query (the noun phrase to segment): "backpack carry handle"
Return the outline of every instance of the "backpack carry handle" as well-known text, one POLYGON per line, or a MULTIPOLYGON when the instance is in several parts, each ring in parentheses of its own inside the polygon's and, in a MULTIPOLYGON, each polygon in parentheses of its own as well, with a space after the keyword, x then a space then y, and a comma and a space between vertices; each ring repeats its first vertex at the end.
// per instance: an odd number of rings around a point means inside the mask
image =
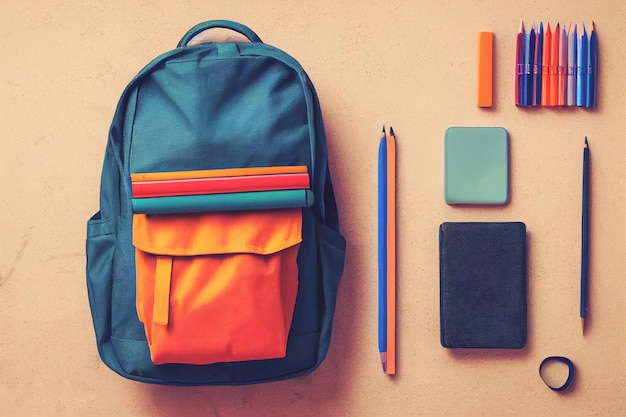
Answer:
MULTIPOLYGON (((261 43, 262 41, 256 33, 246 26, 232 21, 224 20, 212 20, 210 21, 200 23, 191 28, 181 39, 178 44, 178 48, 189 46, 190 41, 195 37, 205 31, 212 29, 219 28, 231 30, 239 33, 246 37, 251 42, 256 42, 261 43)), ((202 41, 196 42, 193 44, 207 43, 202 41)))

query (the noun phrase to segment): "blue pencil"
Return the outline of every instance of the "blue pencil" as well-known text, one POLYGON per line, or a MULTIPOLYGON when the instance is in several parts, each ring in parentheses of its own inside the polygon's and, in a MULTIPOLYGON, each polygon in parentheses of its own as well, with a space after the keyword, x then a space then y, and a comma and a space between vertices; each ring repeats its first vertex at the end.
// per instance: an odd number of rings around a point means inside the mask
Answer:
POLYGON ((597 95, 596 91, 597 87, 597 40, 594 21, 592 24, 592 28, 589 41, 588 61, 587 84, 586 107, 591 108, 595 108, 597 95))
POLYGON ((534 67, 536 63, 535 47, 536 49, 536 34, 535 29, 533 24, 529 33, 527 46, 528 50, 527 54, 526 71, 525 77, 527 78, 526 83, 527 92, 526 93, 526 106, 533 106, 533 95, 535 83, 534 82, 534 67))
POLYGON ((530 98, 528 94, 531 89, 529 82, 532 84, 530 76, 531 72, 531 61, 532 63, 530 44, 531 30, 527 35, 524 30, 524 51, 523 70, 522 81, 521 104, 523 106, 529 106, 529 99, 532 99, 532 95, 530 98))
POLYGON ((383 370, 386 374, 387 358, 387 154, 386 133, 383 125, 382 135, 380 141, 378 159, 378 344, 383 370))
POLYGON ((580 314, 582 325, 582 331, 584 335, 585 321, 587 310, 587 296, 588 282, 589 260, 589 150, 587 138, 585 137, 584 151, 583 156, 583 172, 582 195, 582 240, 581 271, 581 285, 580 308, 580 314))
POLYGON ((534 69, 535 82, 534 82, 533 105, 536 106, 541 105, 542 80, 543 50, 544 31, 542 21, 539 25, 539 30, 536 37, 536 42, 535 55, 536 57, 534 69))

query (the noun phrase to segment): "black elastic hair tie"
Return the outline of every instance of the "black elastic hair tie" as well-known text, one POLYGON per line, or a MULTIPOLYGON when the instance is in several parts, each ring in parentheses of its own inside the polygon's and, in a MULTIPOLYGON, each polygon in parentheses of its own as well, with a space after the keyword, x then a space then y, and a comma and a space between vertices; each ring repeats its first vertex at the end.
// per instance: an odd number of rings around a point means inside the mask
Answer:
POLYGON ((559 356, 551 356, 544 359, 541 363, 539 369, 539 374, 544 383, 551 389, 555 391, 563 391, 567 389, 572 383, 574 379, 575 372, 575 368, 573 362, 569 359, 565 357, 559 356), (566 364, 568 367, 568 375, 566 380, 563 385, 559 386, 554 386, 545 378, 543 369, 545 365, 552 362, 558 362, 566 364))

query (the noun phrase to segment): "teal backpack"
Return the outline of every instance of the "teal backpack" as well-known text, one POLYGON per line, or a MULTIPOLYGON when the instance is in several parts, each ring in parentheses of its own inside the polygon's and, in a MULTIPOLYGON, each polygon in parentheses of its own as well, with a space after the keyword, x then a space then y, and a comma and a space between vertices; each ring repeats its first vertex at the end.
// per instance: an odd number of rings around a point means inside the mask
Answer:
POLYGON ((251 29, 231 21, 209 21, 193 27, 180 41, 177 48, 154 59, 130 82, 120 98, 110 129, 102 171, 99 211, 87 221, 87 287, 99 355, 106 365, 124 377, 142 382, 173 385, 234 385, 259 383, 301 376, 317 368, 328 352, 339 283, 343 271, 346 243, 339 230, 338 213, 328 165, 326 140, 320 107, 313 85, 297 61, 277 48, 264 44, 251 29), (229 29, 247 37, 250 42, 198 43, 197 38, 216 28, 229 29))

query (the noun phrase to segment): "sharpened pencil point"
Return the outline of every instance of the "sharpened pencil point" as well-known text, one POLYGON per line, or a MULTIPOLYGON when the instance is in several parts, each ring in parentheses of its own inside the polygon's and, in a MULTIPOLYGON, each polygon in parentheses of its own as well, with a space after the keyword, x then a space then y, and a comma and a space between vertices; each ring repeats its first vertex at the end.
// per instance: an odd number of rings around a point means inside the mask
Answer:
POLYGON ((384 374, 385 373, 387 373, 387 353, 385 352, 381 352, 380 354, 381 362, 384 374))
POLYGON ((391 136, 395 136, 394 132, 393 127, 390 127, 390 134, 391 136))

